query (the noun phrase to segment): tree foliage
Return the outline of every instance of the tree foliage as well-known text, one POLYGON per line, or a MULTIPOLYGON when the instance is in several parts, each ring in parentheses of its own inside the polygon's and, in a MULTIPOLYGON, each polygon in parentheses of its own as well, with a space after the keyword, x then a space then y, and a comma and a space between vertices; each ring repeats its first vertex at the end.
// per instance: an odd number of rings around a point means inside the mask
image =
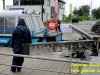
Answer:
POLYGON ((76 7, 73 12, 74 15, 78 15, 79 14, 78 11, 79 11, 76 7))
POLYGON ((93 9, 92 13, 94 18, 97 19, 99 19, 100 17, 100 7, 96 9, 93 9))
POLYGON ((84 5, 82 6, 78 9, 75 8, 73 12, 74 15, 83 16, 89 16, 89 14, 90 6, 88 5, 84 5))
POLYGON ((90 7, 87 5, 83 5, 83 6, 79 8, 79 16, 89 16, 89 11, 90 7))
MULTIPOLYGON (((89 19, 90 15, 89 16, 90 6, 88 5, 84 5, 80 7, 78 8, 80 9, 75 8, 73 12, 73 15, 75 15, 79 17, 80 19, 84 20, 85 19, 89 19)), ((100 7, 92 10, 92 14, 93 18, 98 19, 100 19, 100 7)))

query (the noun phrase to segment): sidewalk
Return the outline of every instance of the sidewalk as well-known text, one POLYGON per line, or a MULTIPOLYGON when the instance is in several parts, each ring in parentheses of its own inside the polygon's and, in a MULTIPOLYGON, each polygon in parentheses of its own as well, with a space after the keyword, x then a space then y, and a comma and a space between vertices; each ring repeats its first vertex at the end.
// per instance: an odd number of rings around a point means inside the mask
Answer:
MULTIPOLYGON (((0 65, 0 75, 68 75, 70 74, 65 74, 69 72, 69 63, 68 62, 64 62, 52 61, 47 60, 33 59, 25 58, 25 60, 23 66, 24 67, 26 68, 22 68, 22 71, 21 72, 17 72, 13 73, 10 71, 10 66, 5 66, 7 65, 11 65, 12 60, 12 56, 6 56, 0 55, 0 64, 7 64, 5 65, 0 65)), ((0 51, 3 52, 8 53, 12 53, 12 52, 11 48, 0 47, 0 51)))

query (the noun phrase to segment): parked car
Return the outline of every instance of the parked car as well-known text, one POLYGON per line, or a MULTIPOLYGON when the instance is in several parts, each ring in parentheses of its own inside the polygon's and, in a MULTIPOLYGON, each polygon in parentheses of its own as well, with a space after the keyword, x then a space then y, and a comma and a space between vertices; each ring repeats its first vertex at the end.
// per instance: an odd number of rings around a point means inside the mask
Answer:
POLYGON ((77 18, 73 18, 72 21, 72 23, 78 23, 79 21, 79 19, 77 18))
POLYGON ((92 27, 91 31, 96 33, 99 34, 100 34, 100 21, 97 21, 92 27))

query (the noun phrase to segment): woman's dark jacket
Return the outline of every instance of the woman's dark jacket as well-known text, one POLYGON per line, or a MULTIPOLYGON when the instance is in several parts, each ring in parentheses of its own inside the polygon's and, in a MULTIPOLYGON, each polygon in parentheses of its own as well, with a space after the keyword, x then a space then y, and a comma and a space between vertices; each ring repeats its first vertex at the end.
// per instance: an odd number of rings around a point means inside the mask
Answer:
POLYGON ((20 54, 22 49, 22 44, 25 43, 31 43, 31 34, 28 28, 27 27, 25 22, 24 19, 20 19, 18 22, 18 24, 12 35, 12 40, 11 45, 14 51, 14 53, 16 53, 20 54))

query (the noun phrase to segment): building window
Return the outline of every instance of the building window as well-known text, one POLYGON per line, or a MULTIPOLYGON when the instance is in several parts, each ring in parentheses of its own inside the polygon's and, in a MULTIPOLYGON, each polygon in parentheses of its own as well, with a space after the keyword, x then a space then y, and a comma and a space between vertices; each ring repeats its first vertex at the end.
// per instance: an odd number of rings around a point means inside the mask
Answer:
POLYGON ((50 0, 47 0, 47 6, 50 6, 50 0))
MULTIPOLYGON (((20 0, 20 5, 43 5, 44 4, 44 0, 20 0)), ((18 5, 18 0, 13 0, 13 4, 16 5, 18 5)))
POLYGON ((21 4, 24 5, 39 5, 44 4, 44 0, 21 0, 21 4))
POLYGON ((51 7, 51 17, 55 17, 54 7, 51 7))
POLYGON ((13 0, 13 5, 18 5, 18 0, 13 0))
POLYGON ((30 0, 29 1, 27 0, 20 0, 20 5, 28 5, 28 4, 30 0))
POLYGON ((65 4, 61 2, 59 2, 59 8, 64 9, 65 9, 65 4))

